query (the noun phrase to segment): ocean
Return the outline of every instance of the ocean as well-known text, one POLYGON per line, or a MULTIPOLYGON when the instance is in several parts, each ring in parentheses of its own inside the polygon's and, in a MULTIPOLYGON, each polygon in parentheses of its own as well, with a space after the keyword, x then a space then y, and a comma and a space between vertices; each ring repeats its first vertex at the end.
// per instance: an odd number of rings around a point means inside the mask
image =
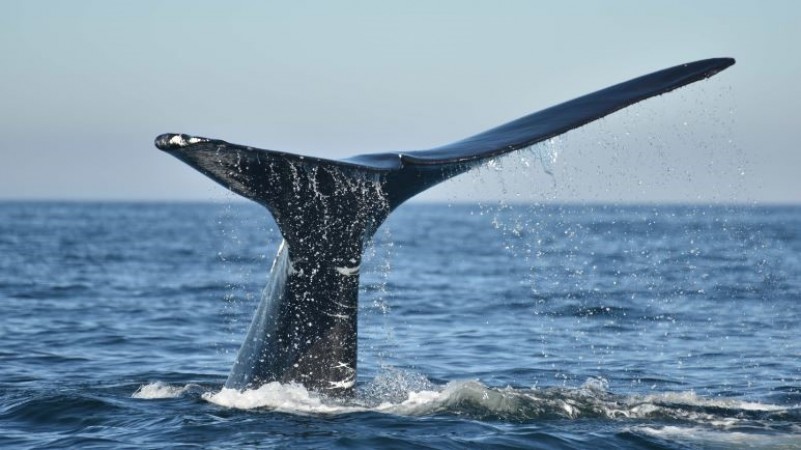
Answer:
POLYGON ((281 237, 271 218, 258 206, 236 202, 183 203, 0 202, 0 447, 16 448, 801 448, 801 206, 553 204, 410 204, 401 206, 377 233, 363 261, 359 316, 359 370, 356 397, 346 400, 325 398, 296 385, 268 384, 257 390, 241 392, 222 389, 259 298, 281 237))

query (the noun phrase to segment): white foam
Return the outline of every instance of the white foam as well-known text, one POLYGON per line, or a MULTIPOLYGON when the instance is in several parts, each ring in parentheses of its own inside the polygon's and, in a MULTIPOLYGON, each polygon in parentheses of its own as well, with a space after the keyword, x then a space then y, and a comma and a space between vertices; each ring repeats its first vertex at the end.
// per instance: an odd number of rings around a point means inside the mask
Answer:
POLYGON ((254 409, 266 409, 299 414, 340 414, 365 410, 333 403, 327 403, 318 395, 309 391, 300 385, 294 384, 283 385, 277 382, 272 382, 253 390, 240 390, 224 388, 216 393, 209 392, 202 395, 203 399, 212 403, 229 408, 249 410, 254 409))
POLYGON ((632 433, 645 435, 670 441, 676 441, 689 443, 694 446, 704 447, 725 448, 741 447, 752 448, 798 448, 799 444, 798 436, 790 435, 779 436, 760 433, 746 433, 734 431, 721 430, 700 426, 664 426, 660 427, 644 426, 637 426, 629 429, 632 433))
MULTIPOLYGON (((420 416, 443 413, 462 414, 478 417, 489 416, 519 420, 557 416, 567 418, 595 417, 643 419, 667 417, 690 421, 707 429, 732 430, 750 420, 740 416, 739 411, 780 412, 788 409, 782 406, 743 401, 730 398, 703 398, 692 392, 663 393, 647 395, 619 396, 605 392, 609 383, 602 379, 591 379, 578 388, 549 388, 537 389, 493 388, 476 381, 453 381, 443 386, 434 386, 422 375, 391 369, 380 374, 370 383, 361 388, 355 398, 335 399, 308 390, 301 385, 272 382, 253 390, 223 389, 201 393, 204 400, 222 407, 245 410, 262 409, 304 415, 337 415, 369 411, 404 416, 420 416), (707 410, 708 408, 731 410, 731 414, 707 410)), ((191 386, 172 386, 159 381, 140 387, 131 397, 143 399, 175 398, 185 394, 191 386)), ((678 433, 685 429, 660 428, 640 430, 644 433, 678 433)))
MULTIPOLYGON (((404 399, 400 401, 396 400, 398 392, 386 393, 394 387, 382 386, 375 388, 375 392, 383 392, 387 394, 388 399, 374 398, 362 398, 343 400, 328 398, 307 390, 302 385, 271 382, 253 390, 241 390, 223 388, 218 393, 208 392, 202 395, 203 400, 225 407, 244 410, 263 409, 305 415, 332 415, 371 411, 397 415, 414 416, 429 414, 442 407, 443 403, 453 391, 452 384, 447 385, 443 391, 426 390, 408 391, 402 394, 404 399)), ((398 381, 393 377, 393 382, 398 381)))
POLYGON ((750 402, 729 398, 708 398, 700 397, 692 391, 686 392, 662 393, 645 396, 642 400, 650 403, 665 404, 682 404, 694 406, 731 409, 750 411, 759 411, 768 412, 785 410, 787 408, 780 406, 754 402, 750 402))
POLYGON ((146 385, 142 385, 137 391, 132 394, 132 398, 147 399, 158 399, 175 398, 180 396, 189 389, 189 384, 182 387, 175 386, 171 386, 162 382, 158 381, 146 385))

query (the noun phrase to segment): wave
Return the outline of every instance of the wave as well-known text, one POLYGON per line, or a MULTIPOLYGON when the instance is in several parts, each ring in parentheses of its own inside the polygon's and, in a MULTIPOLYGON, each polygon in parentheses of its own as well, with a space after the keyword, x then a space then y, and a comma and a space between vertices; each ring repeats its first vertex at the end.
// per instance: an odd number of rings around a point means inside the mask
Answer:
POLYGON ((163 399, 180 397, 197 385, 189 384, 182 387, 174 386, 159 381, 149 384, 140 386, 138 390, 131 395, 132 398, 143 399, 163 399))
POLYGON ((627 431, 633 434, 656 439, 667 442, 673 442, 677 441, 684 442, 695 448, 718 448, 722 449, 743 448, 769 448, 776 449, 780 448, 793 449, 799 448, 799 428, 790 433, 783 429, 784 434, 768 434, 769 429, 757 429, 739 430, 727 428, 712 428, 700 426, 679 426, 675 425, 653 426, 639 425, 630 427, 627 431))
MULTIPOLYGON (((801 421, 801 408, 776 405, 731 398, 706 398, 691 392, 669 392, 644 395, 619 395, 608 392, 605 379, 591 378, 578 388, 495 388, 472 380, 454 381, 438 386, 418 375, 397 371, 377 377, 373 382, 359 388, 355 397, 348 399, 330 398, 308 390, 296 384, 269 383, 253 390, 222 389, 199 392, 200 397, 207 402, 227 408, 244 410, 273 411, 300 415, 327 416, 369 412, 414 417, 440 415, 453 415, 469 419, 517 422, 569 419, 594 419, 662 421, 700 424, 719 429, 730 429, 760 422, 760 428, 774 422, 797 424, 801 421)), ((140 387, 132 396, 143 399, 171 398, 186 395, 193 385, 172 386, 157 382, 140 387)), ((668 428, 646 429, 642 432, 667 433, 668 428)))

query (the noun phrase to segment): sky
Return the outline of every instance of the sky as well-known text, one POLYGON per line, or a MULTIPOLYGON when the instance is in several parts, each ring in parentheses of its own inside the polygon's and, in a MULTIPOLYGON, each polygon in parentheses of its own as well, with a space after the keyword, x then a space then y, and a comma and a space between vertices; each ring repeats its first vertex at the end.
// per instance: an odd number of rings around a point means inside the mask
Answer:
POLYGON ((685 62, 712 57, 735 57, 738 64, 713 78, 632 107, 525 152, 521 152, 425 192, 420 199, 452 202, 499 199, 583 202, 801 203, 801 52, 801 1, 535 1, 531 0, 275 1, 22 1, 0 0, 0 199, 109 200, 204 200, 230 198, 230 193, 152 145, 154 137, 165 132, 179 132, 259 147, 336 159, 363 153, 427 149, 463 138, 521 116, 634 77, 685 62))

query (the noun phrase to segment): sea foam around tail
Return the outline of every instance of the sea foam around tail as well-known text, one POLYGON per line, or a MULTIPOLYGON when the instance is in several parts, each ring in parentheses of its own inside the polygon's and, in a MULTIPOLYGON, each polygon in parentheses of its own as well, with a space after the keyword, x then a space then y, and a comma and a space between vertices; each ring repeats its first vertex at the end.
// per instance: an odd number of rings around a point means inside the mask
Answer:
POLYGON ((173 386, 158 382, 142 386, 131 396, 141 399, 173 398, 197 392, 204 401, 227 408, 246 410, 274 411, 302 415, 335 415, 365 412, 372 412, 406 416, 455 415, 480 420, 495 420, 517 422, 563 419, 593 419, 679 421, 725 429, 735 428, 753 422, 784 420, 797 420, 801 413, 801 408, 746 401, 735 398, 706 398, 691 392, 669 392, 644 395, 621 395, 608 392, 604 379, 591 378, 578 388, 533 388, 529 389, 489 387, 477 381, 453 381, 443 385, 434 385, 422 377, 399 372, 378 377, 372 382, 360 388, 354 398, 344 399, 330 398, 308 390, 297 384, 268 383, 257 389, 240 391, 234 389, 198 390, 196 385, 173 386))

